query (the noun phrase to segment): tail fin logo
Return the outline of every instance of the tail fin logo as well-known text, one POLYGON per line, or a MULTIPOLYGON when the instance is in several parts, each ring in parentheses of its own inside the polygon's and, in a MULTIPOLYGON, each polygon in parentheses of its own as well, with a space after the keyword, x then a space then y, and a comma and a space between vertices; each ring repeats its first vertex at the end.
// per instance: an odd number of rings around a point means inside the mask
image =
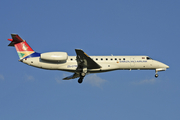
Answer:
POLYGON ((34 53, 34 52, 30 46, 28 45, 26 41, 23 41, 23 42, 15 44, 16 49, 20 59, 21 59, 25 57, 30 55, 30 54, 34 53))
POLYGON ((22 49, 26 51, 28 47, 23 43, 22 48, 22 49))

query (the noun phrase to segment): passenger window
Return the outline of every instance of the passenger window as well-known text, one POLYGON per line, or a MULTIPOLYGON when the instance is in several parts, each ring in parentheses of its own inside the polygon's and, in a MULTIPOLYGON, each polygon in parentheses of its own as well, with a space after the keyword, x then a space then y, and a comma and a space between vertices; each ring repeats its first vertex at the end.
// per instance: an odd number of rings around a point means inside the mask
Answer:
POLYGON ((100 59, 103 60, 103 58, 100 59))
POLYGON ((121 58, 118 59, 121 60, 121 58))
POLYGON ((98 58, 95 59, 98 60, 98 58))
POLYGON ((71 57, 71 62, 73 60, 71 57))
POLYGON ((125 60, 125 58, 122 59, 125 60))
POLYGON ((108 60, 108 58, 105 59, 108 60))
POLYGON ((111 60, 113 60, 112 57, 111 60))
POLYGON ((114 59, 117 60, 117 58, 114 59))

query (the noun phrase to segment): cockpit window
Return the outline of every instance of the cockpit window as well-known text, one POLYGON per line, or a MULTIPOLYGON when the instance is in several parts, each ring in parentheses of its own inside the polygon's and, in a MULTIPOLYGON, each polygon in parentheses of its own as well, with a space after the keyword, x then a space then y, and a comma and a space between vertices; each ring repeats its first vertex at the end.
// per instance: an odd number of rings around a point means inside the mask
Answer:
POLYGON ((145 58, 148 60, 152 60, 153 59, 149 57, 145 58))

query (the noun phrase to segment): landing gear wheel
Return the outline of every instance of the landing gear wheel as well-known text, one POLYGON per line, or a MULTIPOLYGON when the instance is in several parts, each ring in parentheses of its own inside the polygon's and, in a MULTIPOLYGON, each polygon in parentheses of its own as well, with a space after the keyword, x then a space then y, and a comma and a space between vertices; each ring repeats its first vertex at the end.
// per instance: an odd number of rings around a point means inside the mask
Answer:
POLYGON ((78 79, 78 83, 82 83, 83 81, 83 77, 81 77, 78 79))
POLYGON ((155 74, 156 79, 158 76, 158 74, 155 74))

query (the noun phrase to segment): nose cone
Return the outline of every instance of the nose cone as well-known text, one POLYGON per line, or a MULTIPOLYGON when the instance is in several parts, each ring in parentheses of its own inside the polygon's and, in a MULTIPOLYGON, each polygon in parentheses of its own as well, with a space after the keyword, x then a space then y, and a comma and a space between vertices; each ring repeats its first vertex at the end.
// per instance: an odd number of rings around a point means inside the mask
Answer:
POLYGON ((158 68, 164 68, 168 69, 169 67, 169 66, 161 62, 157 61, 155 62, 158 68))
POLYGON ((169 66, 163 63, 162 62, 160 66, 162 66, 164 68, 168 69, 169 67, 169 66))
POLYGON ((167 64, 166 66, 167 70, 169 67, 167 64))

